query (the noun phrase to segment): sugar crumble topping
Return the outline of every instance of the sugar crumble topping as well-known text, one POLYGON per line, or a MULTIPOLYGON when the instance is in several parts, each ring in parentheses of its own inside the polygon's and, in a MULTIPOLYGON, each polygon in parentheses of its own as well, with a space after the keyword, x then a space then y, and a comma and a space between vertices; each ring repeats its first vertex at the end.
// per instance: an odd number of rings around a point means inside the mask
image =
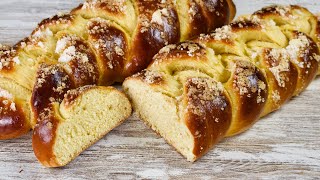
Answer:
POLYGON ((199 52, 197 51, 201 50, 201 46, 199 44, 188 42, 184 43, 182 43, 179 45, 177 47, 178 50, 187 51, 188 56, 192 57, 196 56, 200 56, 202 54, 198 53, 195 52, 199 52))
POLYGON ((297 65, 301 68, 305 68, 305 62, 297 60, 300 58, 304 56, 305 54, 304 50, 310 46, 310 41, 307 37, 307 36, 300 33, 297 38, 293 39, 289 41, 289 45, 286 48, 287 51, 289 55, 291 61, 297 65))
POLYGON ((152 15, 151 23, 155 23, 161 26, 165 25, 164 24, 163 19, 162 21, 162 17, 168 17, 169 15, 168 9, 166 8, 162 8, 164 9, 159 9, 155 11, 152 15))
POLYGON ((234 32, 233 34, 232 29, 230 25, 227 25, 220 28, 217 28, 214 33, 211 34, 211 37, 215 38, 213 39, 218 41, 223 40, 232 39, 234 36, 234 32))
POLYGON ((160 82, 162 79, 162 74, 160 72, 152 71, 145 69, 147 70, 145 70, 140 73, 134 75, 133 77, 142 77, 143 81, 149 84, 154 84, 160 82))
POLYGON ((194 18, 196 15, 198 10, 197 9, 197 4, 195 2, 191 2, 190 7, 188 11, 188 13, 191 19, 195 19, 194 18))
POLYGON ((279 6, 279 5, 275 7, 276 12, 278 12, 281 16, 285 16, 290 12, 290 8, 287 6, 279 6))
POLYGON ((38 28, 38 30, 32 34, 32 38, 39 39, 47 37, 53 36, 53 32, 48 28, 42 29, 44 28, 38 28))
POLYGON ((167 46, 166 46, 161 49, 158 54, 167 54, 172 50, 176 49, 178 47, 174 44, 172 44, 167 46))
POLYGON ((87 25, 87 29, 89 30, 89 34, 93 34, 106 33, 108 32, 108 29, 110 26, 111 21, 98 17, 96 18, 94 18, 89 21, 87 25))
POLYGON ((13 99, 14 99, 12 94, 8 91, 0 88, 0 96, 1 98, 5 98, 5 100, 2 100, 2 104, 6 107, 0 107, 0 113, 7 113, 8 107, 9 107, 9 110, 13 111, 17 111, 16 105, 14 101, 13 103, 13 99), (9 105, 9 104, 10 102, 10 106, 7 105, 9 105))
POLYGON ((281 97, 279 91, 276 90, 272 92, 272 98, 275 103, 279 103, 281 99, 281 97))
POLYGON ((139 17, 141 21, 141 27, 140 32, 143 33, 148 32, 151 25, 149 21, 150 21, 148 17, 146 15, 142 14, 139 16, 139 17))
POLYGON ((82 9, 94 9, 98 7, 104 8, 105 7, 111 11, 114 12, 119 12, 124 13, 126 10, 127 9, 126 0, 88 0, 83 4, 82 9))
MULTIPOLYGON (((39 115, 37 121, 38 122, 42 121, 45 120, 50 120, 51 117, 53 117, 53 110, 50 108, 46 108, 42 110, 39 115)), ((46 126, 51 129, 53 128, 53 126, 52 122, 48 121, 47 123, 46 121, 46 126)), ((40 126, 39 125, 37 122, 37 124, 36 126, 40 126)), ((34 132, 35 134, 35 131, 34 132)))
POLYGON ((312 58, 318 62, 320 62, 320 55, 315 53, 313 53, 311 58, 312 58))
POLYGON ((8 46, 1 45, 0 48, 0 72, 3 69, 11 69, 13 65, 21 63, 18 57, 17 55, 16 57, 16 50, 8 46))
POLYGON ((13 95, 8 91, 0 88, 0 97, 12 100, 13 99, 13 95))
POLYGON ((64 52, 63 51, 68 47, 68 46, 73 45, 77 42, 76 41, 80 40, 80 38, 74 35, 67 35, 63 37, 57 41, 56 46, 55 53, 59 54, 64 52))
POLYGON ((64 102, 65 106, 68 106, 74 103, 75 103, 76 98, 78 97, 86 91, 95 87, 97 86, 93 85, 86 85, 88 86, 83 86, 76 89, 68 90, 67 93, 64 94, 64 102))
POLYGON ((271 59, 278 63, 269 64, 272 66, 269 69, 272 73, 277 81, 279 86, 281 87, 285 87, 287 79, 287 77, 282 73, 285 72, 289 72, 290 70, 290 65, 289 56, 286 50, 284 49, 273 49, 268 53, 266 58, 273 58, 271 59))
MULTIPOLYGON (((218 99, 222 96, 223 96, 224 88, 222 84, 222 83, 214 81, 213 79, 204 78, 200 78, 194 77, 196 78, 190 78, 187 83, 187 94, 186 94, 189 100, 188 101, 187 110, 189 110, 194 114, 200 116, 204 115, 205 113, 203 108, 208 102, 218 104, 222 102, 218 99), (200 103, 201 106, 197 106, 196 102, 200 103)), ((227 107, 225 103, 223 103, 223 107, 221 108, 223 108, 227 107)))
POLYGON ((93 77, 93 79, 97 79, 96 72, 95 62, 91 62, 89 58, 90 53, 88 48, 83 43, 79 37, 72 35, 70 36, 66 36, 59 40, 56 47, 56 53, 59 53, 60 55, 58 62, 63 63, 66 71, 72 74, 74 69, 71 66, 70 61, 71 63, 72 60, 73 64, 77 64, 77 69, 82 72, 79 78, 84 79, 88 78, 85 76, 93 77))
POLYGON ((16 105, 13 101, 10 105, 10 109, 13 111, 17 111, 16 105))
POLYGON ((89 22, 87 26, 90 36, 92 36, 92 43, 95 50, 100 55, 101 55, 108 59, 107 64, 107 68, 111 69, 115 69, 116 67, 120 65, 120 63, 119 58, 126 59, 126 43, 127 43, 126 39, 124 35, 119 38, 117 39, 119 40, 114 41, 114 37, 111 34, 109 29, 110 27, 110 21, 101 19, 102 18, 95 18, 95 19, 89 22))
POLYGON ((264 97, 261 96, 261 92, 264 91, 266 91, 267 86, 266 85, 263 81, 259 80, 258 83, 258 91, 257 102, 258 104, 263 103, 266 101, 264 97))

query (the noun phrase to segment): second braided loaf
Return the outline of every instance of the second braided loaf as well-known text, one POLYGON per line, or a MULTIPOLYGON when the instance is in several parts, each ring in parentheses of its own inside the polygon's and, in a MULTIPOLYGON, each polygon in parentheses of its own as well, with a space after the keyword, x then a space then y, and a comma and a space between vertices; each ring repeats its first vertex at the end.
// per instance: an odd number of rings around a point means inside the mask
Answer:
POLYGON ((317 75, 320 59, 318 46, 320 31, 320 27, 316 17, 306 9, 298 6, 270 6, 256 12, 250 16, 241 18, 231 24, 215 30, 212 34, 202 35, 195 40, 165 47, 155 56, 154 60, 148 68, 140 73, 126 79, 123 85, 124 89, 131 99, 134 109, 142 119, 163 137, 190 161, 194 161, 206 153, 218 142, 224 137, 238 134, 248 129, 260 118, 281 107, 287 100, 303 91, 317 75))

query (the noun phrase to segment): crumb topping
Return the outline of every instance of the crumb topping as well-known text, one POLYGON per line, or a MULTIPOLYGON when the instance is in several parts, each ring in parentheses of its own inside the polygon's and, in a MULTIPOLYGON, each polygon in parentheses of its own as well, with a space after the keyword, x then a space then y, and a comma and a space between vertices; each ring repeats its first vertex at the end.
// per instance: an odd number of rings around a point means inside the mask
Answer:
POLYGON ((271 58, 273 62, 269 65, 271 66, 269 69, 270 71, 274 76, 277 81, 279 86, 281 87, 285 87, 287 79, 286 75, 282 73, 285 72, 289 72, 290 70, 290 63, 287 51, 284 49, 272 49, 267 55, 266 53, 267 58, 266 56, 267 59, 271 58))
MULTIPOLYGON (((51 117, 53 116, 53 112, 50 108, 46 108, 42 110, 38 117, 37 121, 39 122, 45 120, 50 120, 50 116, 51 117)), ((46 123, 47 127, 52 128, 53 126, 52 122, 48 122, 46 123)))
POLYGON ((79 81, 85 80, 89 78, 93 78, 94 82, 98 77, 97 76, 97 69, 95 60, 90 48, 86 47, 88 46, 78 37, 73 35, 68 36, 68 35, 59 40, 57 43, 56 48, 56 53, 59 53, 60 55, 58 62, 63 63, 64 66, 66 71, 70 74, 75 74, 75 80, 81 80, 79 81))
POLYGON ((289 45, 286 48, 287 51, 289 55, 291 61, 297 65, 301 68, 305 68, 305 62, 301 61, 299 61, 299 58, 303 57, 305 55, 306 51, 305 51, 310 45, 310 40, 306 37, 308 36, 301 34, 303 33, 299 33, 298 37, 289 41, 289 45))
POLYGON ((127 9, 126 0, 88 0, 83 4, 82 9, 94 9, 100 7, 104 9, 106 8, 107 9, 113 12, 120 12, 124 13, 126 10, 127 9))
POLYGON ((14 99, 12 94, 8 91, 0 88, 0 98, 4 99, 0 102, 5 106, 1 106, 0 109, 0 113, 4 113, 5 114, 9 111, 13 111, 13 112, 17 111, 16 105, 13 101, 13 99, 14 99))
POLYGON ((256 93, 257 95, 257 104, 265 102, 265 98, 261 96, 262 91, 266 91, 266 85, 262 80, 257 77, 257 70, 255 66, 251 63, 246 61, 237 61, 234 72, 235 72, 233 83, 233 87, 239 92, 240 96, 242 96, 247 95, 245 96, 249 97, 253 96, 251 95, 256 93))
POLYGON ((167 8, 162 8, 164 9, 159 9, 153 13, 151 21, 151 23, 155 23, 161 26, 165 25, 164 24, 162 18, 163 17, 167 17, 169 16, 169 12, 168 12, 167 8))
POLYGON ((162 80, 162 76, 160 72, 158 72, 147 70, 146 70, 142 71, 142 72, 135 75, 132 77, 142 77, 144 82, 148 83, 149 84, 153 84, 158 83, 162 80))
MULTIPOLYGON (((42 87, 44 83, 48 81, 47 77, 48 78, 50 76, 55 76, 59 70, 60 70, 58 66, 46 66, 42 65, 39 72, 38 73, 37 80, 35 86, 37 89, 42 87)), ((69 76, 67 75, 63 75, 65 76, 61 77, 61 81, 58 81, 56 85, 55 83, 52 87, 52 90, 55 92, 62 94, 67 87, 67 83, 69 80, 69 76)), ((56 79, 57 81, 57 78, 56 79)))
POLYGON ((0 50, 0 70, 5 69, 11 69, 13 65, 18 64, 20 64, 20 61, 18 56, 16 56, 16 50, 7 46, 1 45, 0 50))
POLYGON ((289 6, 281 6, 279 5, 275 7, 275 11, 281 15, 281 16, 285 17, 289 14, 291 9, 290 8, 289 6))
POLYGON ((89 21, 87 25, 87 29, 89 30, 89 34, 93 34, 106 33, 108 32, 108 28, 110 27, 110 23, 111 23, 109 20, 103 19, 99 17, 95 18, 94 18, 89 21))
POLYGON ((194 2, 191 2, 190 7, 188 11, 189 16, 191 19, 195 19, 194 18, 196 15, 198 11, 197 6, 198 5, 194 2))
POLYGON ((264 103, 265 102, 265 98, 262 97, 261 94, 262 91, 266 91, 267 86, 266 85, 263 81, 258 81, 258 90, 257 103, 259 104, 260 103, 264 103))
POLYGON ((282 99, 281 98, 279 91, 276 90, 272 92, 272 98, 275 103, 280 103, 278 102, 282 99))
POLYGON ((313 53, 312 56, 312 58, 318 62, 320 62, 320 55, 319 55, 315 53, 313 53))
POLYGON ((247 62, 241 62, 239 61, 235 67, 235 73, 233 82, 233 86, 238 90, 241 96, 253 92, 253 93, 257 92, 258 88, 257 84, 253 78, 252 78, 255 74, 256 69, 255 68, 251 63, 247 62))
POLYGON ((53 32, 48 28, 42 29, 43 28, 39 28, 37 31, 32 34, 32 38, 37 39, 39 39, 47 37, 53 36, 53 32))
POLYGON ((100 18, 96 18, 88 23, 89 34, 92 36, 92 43, 94 48, 99 55, 103 56, 107 59, 106 64, 107 62, 107 68, 111 69, 110 70, 114 69, 122 63, 120 62, 126 60, 126 44, 127 42, 125 37, 119 30, 119 34, 115 35, 110 35, 110 29, 113 27, 110 27, 110 22, 106 20, 104 20, 100 18))
MULTIPOLYGON (((207 106, 205 105, 209 102, 216 104, 221 102, 219 98, 222 96, 224 89, 222 83, 214 81, 213 79, 201 78, 190 78, 187 83, 187 92, 188 102, 187 109, 194 114, 200 116, 204 115, 207 112, 203 112, 206 110, 201 107, 207 106), (200 102, 200 106, 196 104, 200 102)), ((224 104, 222 108, 225 108, 226 104, 224 104)))
POLYGON ((13 111, 17 111, 16 106, 17 105, 13 102, 11 102, 10 107, 11 110, 13 111))
POLYGON ((177 47, 178 50, 187 51, 188 56, 192 57, 196 56, 200 56, 201 54, 195 52, 199 52, 197 51, 201 50, 201 46, 199 44, 186 42, 187 43, 182 43, 179 45, 177 47))
POLYGON ((2 98, 11 99, 9 100, 13 99, 13 95, 8 91, 0 88, 0 97, 2 98))
POLYGON ((172 50, 176 49, 178 47, 174 44, 172 44, 167 46, 166 46, 161 49, 158 54, 167 54, 172 50))
POLYGON ((141 27, 140 32, 143 33, 148 32, 151 25, 149 21, 149 19, 146 15, 142 14, 139 16, 139 17, 141 21, 141 27))
POLYGON ((66 106, 68 106, 74 103, 75 102, 74 100, 86 91, 97 86, 93 85, 86 85, 88 86, 83 86, 76 89, 70 90, 68 90, 66 94, 64 96, 64 102, 66 106))
POLYGON ((214 38, 214 40, 218 41, 223 40, 232 39, 234 36, 234 32, 233 34, 232 29, 230 25, 227 25, 220 28, 217 28, 214 33, 213 32, 210 36, 214 38))
POLYGON ((63 51, 68 47, 68 46, 76 44, 77 43, 75 42, 80 40, 80 38, 74 35, 67 35, 63 37, 57 41, 56 46, 55 53, 59 54, 64 52, 63 51))
MULTIPOLYGON (((276 5, 273 5, 268 7, 261 9, 263 10, 257 11, 256 15, 257 14, 262 15, 265 13, 270 13, 279 15, 283 18, 296 19, 299 17, 295 15, 294 16, 292 12, 292 8, 289 4, 289 6, 276 5)), ((296 12, 300 13, 299 10, 296 12)))

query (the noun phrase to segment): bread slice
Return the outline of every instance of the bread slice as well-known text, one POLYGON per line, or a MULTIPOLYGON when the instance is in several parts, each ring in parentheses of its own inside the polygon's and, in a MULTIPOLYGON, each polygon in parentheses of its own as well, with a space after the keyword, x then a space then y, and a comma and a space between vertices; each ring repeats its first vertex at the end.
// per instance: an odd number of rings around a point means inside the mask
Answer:
POLYGON ((110 131, 119 125, 130 116, 132 111, 130 103, 124 94, 112 87, 85 86, 84 87, 69 91, 66 95, 62 103, 54 103, 40 114, 39 119, 41 119, 35 127, 33 137, 33 146, 34 152, 39 161, 45 166, 50 167, 57 167, 64 166, 77 157, 80 153, 100 139, 110 131))

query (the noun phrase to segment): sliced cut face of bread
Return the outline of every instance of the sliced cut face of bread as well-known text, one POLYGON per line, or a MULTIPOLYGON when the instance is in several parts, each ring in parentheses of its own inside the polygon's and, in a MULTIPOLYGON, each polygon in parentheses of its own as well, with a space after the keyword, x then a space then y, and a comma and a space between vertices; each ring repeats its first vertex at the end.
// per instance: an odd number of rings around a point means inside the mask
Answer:
POLYGON ((190 74, 195 74, 196 72, 190 71, 186 71, 179 75, 183 86, 180 92, 174 90, 172 80, 164 74, 159 74, 146 70, 136 76, 131 77, 126 80, 123 85, 125 91, 131 99, 134 109, 143 121, 159 134, 189 161, 195 161, 205 153, 226 134, 231 121, 232 116, 229 97, 220 85, 216 81, 202 73, 198 73, 196 78, 189 78, 190 74), (171 91, 166 91, 171 88, 171 91))
POLYGON ((34 130, 33 139, 33 148, 36 156, 43 165, 49 167, 57 167, 64 166, 77 157, 80 153, 100 139, 110 131, 119 125, 131 115, 132 108, 130 102, 124 94, 116 89, 111 87, 86 86, 84 87, 69 91, 66 95, 62 103, 54 103, 43 111, 38 118, 38 122, 34 130))

